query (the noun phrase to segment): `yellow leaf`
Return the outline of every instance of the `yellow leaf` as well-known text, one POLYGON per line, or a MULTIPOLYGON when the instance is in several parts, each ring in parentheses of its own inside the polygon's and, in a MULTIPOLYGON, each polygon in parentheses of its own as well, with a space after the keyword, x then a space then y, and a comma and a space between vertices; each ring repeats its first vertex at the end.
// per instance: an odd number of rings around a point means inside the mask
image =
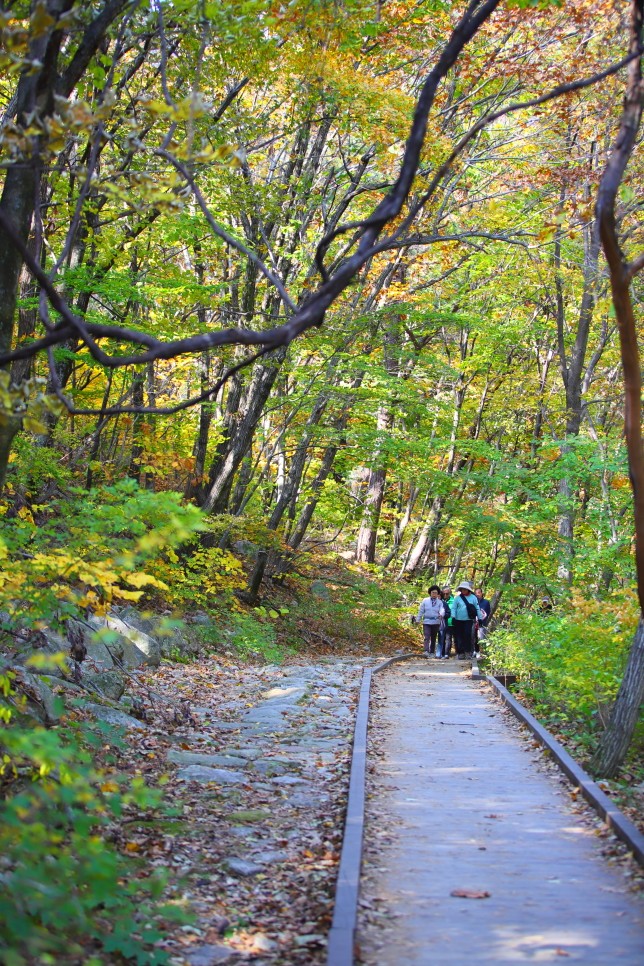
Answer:
POLYGON ((143 593, 142 591, 129 591, 121 589, 116 588, 114 591, 115 596, 127 600, 138 601, 141 597, 143 593))
POLYGON ((48 13, 44 1, 40 0, 35 9, 31 17, 30 24, 32 37, 36 38, 44 35, 50 27, 54 25, 55 21, 53 17, 48 13))
POLYGON ((136 572, 134 573, 125 575, 123 579, 128 583, 135 587, 152 586, 162 589, 168 589, 166 584, 162 581, 150 575, 143 573, 136 572))
POLYGON ((25 415, 23 419, 23 425, 26 430, 35 434, 47 434, 47 428, 43 422, 30 415, 25 415))

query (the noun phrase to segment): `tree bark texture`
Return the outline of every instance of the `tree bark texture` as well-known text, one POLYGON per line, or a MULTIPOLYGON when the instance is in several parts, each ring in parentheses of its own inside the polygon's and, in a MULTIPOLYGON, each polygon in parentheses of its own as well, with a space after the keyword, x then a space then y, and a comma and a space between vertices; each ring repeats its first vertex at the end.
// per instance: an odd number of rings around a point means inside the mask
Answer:
POLYGON ((637 588, 640 607, 640 621, 629 655, 626 671, 608 724, 592 762, 593 772, 609 777, 614 774, 624 758, 633 734, 644 692, 644 454, 641 423, 641 368, 635 316, 630 290, 630 282, 636 270, 642 267, 642 259, 635 265, 628 265, 620 246, 615 213, 618 190, 635 145, 644 107, 644 86, 641 54, 644 29, 644 0, 631 0, 629 51, 636 55, 629 65, 627 86, 619 132, 599 185, 596 209, 603 248, 609 268, 612 297, 619 333, 625 397, 625 434, 634 507, 637 588))

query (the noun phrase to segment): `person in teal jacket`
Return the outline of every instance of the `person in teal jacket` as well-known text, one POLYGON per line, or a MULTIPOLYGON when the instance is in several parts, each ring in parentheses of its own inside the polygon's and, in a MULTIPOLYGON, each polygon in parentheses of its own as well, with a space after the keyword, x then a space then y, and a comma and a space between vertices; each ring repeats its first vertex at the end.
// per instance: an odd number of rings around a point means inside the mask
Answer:
POLYGON ((455 598, 450 587, 445 585, 442 590, 442 597, 446 616, 441 623, 439 634, 439 642, 443 658, 448 659, 451 655, 452 644, 454 639, 453 634, 453 622, 451 614, 451 609, 455 598))
POLYGON ((473 626, 475 618, 482 619, 482 613, 477 599, 469 582, 464 580, 458 584, 456 595, 450 607, 453 620, 453 629, 458 660, 465 660, 467 656, 472 654, 472 642, 473 626))

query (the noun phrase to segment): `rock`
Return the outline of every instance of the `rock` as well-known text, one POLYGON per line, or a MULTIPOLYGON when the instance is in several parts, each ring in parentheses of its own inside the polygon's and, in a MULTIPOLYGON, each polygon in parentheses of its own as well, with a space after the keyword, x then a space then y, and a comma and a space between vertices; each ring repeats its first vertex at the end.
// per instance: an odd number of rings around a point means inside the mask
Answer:
POLYGON ((251 760, 262 757, 264 750, 259 747, 248 746, 244 748, 238 748, 224 749, 222 753, 225 755, 229 755, 232 757, 239 757, 251 760))
POLYGON ((218 754, 205 754, 179 750, 170 750, 167 755, 168 760, 176 763, 186 765, 201 765, 211 767, 245 767, 249 764, 245 759, 218 754))
POLYGON ((10 647, 14 655, 12 660, 24 666, 32 658, 41 664, 42 669, 50 676, 63 678, 66 672, 66 668, 52 664, 46 667, 42 667, 42 658, 63 653, 68 658, 70 647, 69 642, 59 634, 47 628, 41 631, 35 631, 30 628, 24 628, 11 640, 10 647))
POLYGON ((187 781, 214 782, 225 784, 233 784, 247 782, 247 777, 243 773, 227 769, 208 767, 196 764, 192 764, 180 769, 177 773, 177 778, 187 781))
POLYGON ((258 549, 258 545, 249 541, 240 539, 232 543, 232 549, 237 553, 243 556, 255 556, 258 549))
POLYGON ((117 709, 106 706, 98 705, 91 702, 83 702, 82 707, 93 715, 98 720, 120 727, 133 728, 141 730, 147 730, 148 726, 139 720, 117 709))
MULTIPOLYGON (((198 628, 191 627, 182 620, 172 619, 147 612, 141 613, 133 607, 129 606, 122 609, 119 616, 126 624, 159 643, 162 656, 171 659, 179 654, 198 655, 203 649, 203 643, 200 637, 198 628)), ((210 624, 213 620, 204 612, 198 612, 190 617, 193 624, 210 624)))
POLYGON ((270 760, 271 759, 258 759, 253 762, 253 767, 261 776, 271 777, 283 775, 289 769, 282 763, 270 760))
POLYGON ((289 795, 288 802, 289 806, 308 809, 316 807, 321 801, 319 794, 306 791, 297 791, 289 795))
POLYGON ((262 693, 261 697, 265 700, 281 699, 284 701, 298 701, 305 693, 305 688, 302 686, 292 687, 276 687, 272 688, 268 691, 262 693))
POLYGON ((252 937, 253 951, 259 953, 268 953, 276 951, 279 947, 275 941, 271 940, 263 933, 259 933, 252 937))
POLYGON ((263 871, 261 866, 251 861, 235 857, 229 857, 224 860, 225 867, 232 873, 241 877, 249 877, 257 874, 263 871))
POLYGON ((282 775, 270 779, 271 783, 285 786, 292 785, 308 784, 305 779, 290 775, 282 775))
POLYGON ((243 723, 260 723, 264 727, 259 731, 266 729, 270 731, 275 730, 282 730, 285 724, 285 717, 292 709, 287 706, 281 705, 277 706, 263 705, 259 705, 245 713, 243 717, 243 723))
MULTIPOLYGON (((96 666, 93 670, 109 669, 122 666, 123 661, 124 649, 120 639, 112 640, 108 642, 102 640, 97 636, 90 634, 85 641, 87 649, 87 656, 83 663, 87 667, 91 667, 92 664, 96 666)), ((94 618, 90 618, 90 624, 99 619, 94 618)), ((98 630, 98 626, 93 629, 98 630)))
POLYGON ((254 827, 246 826, 236 826, 230 829, 230 834, 237 838, 247 838, 252 837, 255 833, 254 827))
POLYGON ((227 816, 229 820, 235 824, 257 824, 271 817, 269 812, 258 809, 236 810, 227 816))
POLYGON ((39 675, 40 679, 46 683, 48 687, 55 689, 59 689, 69 694, 78 695, 84 693, 84 689, 75 683, 62 678, 55 677, 48 675, 39 675))
POLYGON ((339 557, 352 563, 356 558, 356 551, 341 551, 337 553, 339 557))
MULTIPOLYGON (((89 622, 95 630, 99 632, 107 630, 115 632, 122 651, 121 658, 127 667, 138 667, 144 664, 152 666, 159 666, 161 658, 161 648, 158 641, 132 626, 126 623, 119 617, 109 615, 105 617, 90 616, 89 622)), ((107 642, 108 649, 113 649, 113 645, 107 642)))
POLYGON ((277 850, 266 851, 255 854, 254 857, 255 861, 264 866, 276 864, 286 861, 288 859, 288 855, 286 852, 277 850))
POLYGON ((28 672, 21 665, 14 665, 9 668, 14 678, 14 686, 26 697, 25 713, 48 727, 59 720, 63 709, 62 701, 58 699, 45 681, 39 677, 28 672))
POLYGON ((230 947, 219 944, 207 944, 196 948, 189 952, 184 952, 183 955, 186 961, 192 966, 216 966, 216 964, 228 961, 237 956, 237 952, 230 947))
POLYGON ((88 684, 99 691, 103 696, 112 700, 117 701, 124 695, 126 678, 124 674, 115 669, 96 672, 83 670, 82 677, 83 682, 88 684))
POLYGON ((204 611, 196 611, 198 612, 193 612, 190 616, 191 623, 203 626, 207 626, 213 623, 212 617, 204 611))
POLYGON ((313 944, 324 944, 326 937, 321 934, 308 934, 295 937, 294 942, 296 946, 301 947, 313 944))

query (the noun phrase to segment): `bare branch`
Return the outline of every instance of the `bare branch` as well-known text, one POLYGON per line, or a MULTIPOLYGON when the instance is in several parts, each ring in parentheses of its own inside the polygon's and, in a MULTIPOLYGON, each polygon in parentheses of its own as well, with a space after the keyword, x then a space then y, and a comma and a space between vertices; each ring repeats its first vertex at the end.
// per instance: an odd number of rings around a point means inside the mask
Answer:
POLYGON ((627 266, 626 273, 627 280, 630 282, 644 267, 644 253, 643 253, 627 266))
POLYGON ((276 288, 285 304, 291 311, 295 311, 296 307, 287 292, 280 278, 268 269, 261 259, 249 248, 229 233, 216 222, 203 195, 195 182, 194 178, 185 165, 176 158, 169 152, 163 149, 158 149, 153 153, 162 157, 174 166, 184 178, 189 186, 213 233, 250 259, 276 288))

